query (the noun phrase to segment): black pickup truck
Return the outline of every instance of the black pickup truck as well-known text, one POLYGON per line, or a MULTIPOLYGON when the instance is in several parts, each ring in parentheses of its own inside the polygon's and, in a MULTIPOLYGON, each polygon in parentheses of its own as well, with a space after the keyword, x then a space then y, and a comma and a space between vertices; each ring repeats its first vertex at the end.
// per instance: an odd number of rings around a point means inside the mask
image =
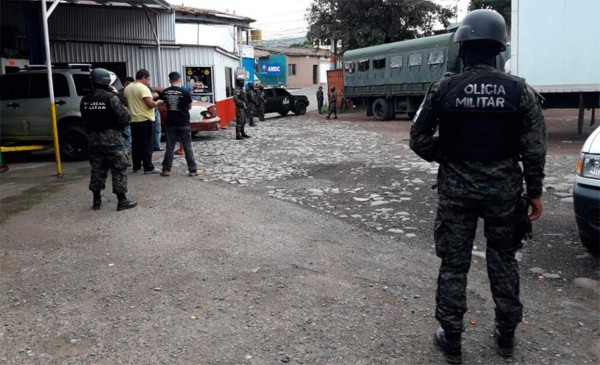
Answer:
POLYGON ((291 111, 297 115, 304 115, 309 104, 308 98, 303 95, 293 95, 283 88, 266 88, 264 89, 266 100, 265 113, 271 113, 276 112, 283 116, 287 115, 291 111))

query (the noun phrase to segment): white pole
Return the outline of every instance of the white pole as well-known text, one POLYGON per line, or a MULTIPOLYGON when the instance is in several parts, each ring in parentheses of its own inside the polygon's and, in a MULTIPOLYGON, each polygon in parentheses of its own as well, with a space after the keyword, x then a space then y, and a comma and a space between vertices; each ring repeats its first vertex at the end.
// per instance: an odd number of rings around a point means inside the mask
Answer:
POLYGON ((46 0, 41 0, 42 12, 42 18, 44 33, 44 38, 47 70, 50 104, 51 117, 56 163, 58 177, 62 177, 62 168, 61 164, 57 125, 56 114, 55 100, 53 88, 53 84, 51 60, 48 23, 48 17, 55 8, 59 1, 56 1, 52 6, 49 14, 46 5, 46 0))

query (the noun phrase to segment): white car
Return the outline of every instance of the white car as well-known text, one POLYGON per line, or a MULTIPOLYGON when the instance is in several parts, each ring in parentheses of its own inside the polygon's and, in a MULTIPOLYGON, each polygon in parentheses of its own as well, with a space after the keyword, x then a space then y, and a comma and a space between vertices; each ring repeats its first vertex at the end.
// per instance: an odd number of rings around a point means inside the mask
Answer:
POLYGON ((580 158, 577 162, 577 174, 574 189, 574 209, 581 241, 586 248, 597 257, 600 253, 600 126, 588 137, 582 148, 580 158))

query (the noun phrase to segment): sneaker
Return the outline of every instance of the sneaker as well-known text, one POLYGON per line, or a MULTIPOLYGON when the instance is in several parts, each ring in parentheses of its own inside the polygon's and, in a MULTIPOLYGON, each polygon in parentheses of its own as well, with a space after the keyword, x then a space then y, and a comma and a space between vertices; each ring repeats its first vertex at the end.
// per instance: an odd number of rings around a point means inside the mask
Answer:
POLYGON ((197 171, 190 171, 188 175, 188 176, 192 177, 200 175, 199 174, 199 172, 197 171))
POLYGON ((170 171, 164 170, 159 174, 162 176, 170 176, 170 171))
POLYGON ((144 174, 157 174, 161 173, 161 170, 160 170, 156 168, 154 169, 149 171, 145 171, 144 174))
POLYGON ((184 155, 185 152, 183 150, 179 149, 175 151, 174 154, 177 155, 184 155))
POLYGON ((141 171, 143 169, 139 168, 141 169, 134 169, 133 168, 132 173, 137 173, 141 171))
POLYGON ((163 151, 165 150, 161 147, 154 147, 153 151, 163 151))

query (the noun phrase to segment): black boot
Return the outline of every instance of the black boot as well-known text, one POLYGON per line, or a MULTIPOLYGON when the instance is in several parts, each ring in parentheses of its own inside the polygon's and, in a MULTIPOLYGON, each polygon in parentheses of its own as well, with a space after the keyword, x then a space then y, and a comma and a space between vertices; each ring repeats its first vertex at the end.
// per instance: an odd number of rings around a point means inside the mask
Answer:
POLYGON ((92 209, 95 210, 100 210, 102 205, 101 192, 99 191, 92 191, 93 193, 93 204, 92 209))
POLYGON ((514 348, 514 343, 515 333, 514 329, 501 329, 496 326, 494 334, 496 345, 496 349, 498 354, 503 357, 508 358, 513 356, 514 348))
POLYGON ((243 138, 241 132, 241 128, 240 126, 236 126, 236 140, 242 140, 243 138))
POLYGON ((436 331, 434 335, 434 342, 442 351, 446 360, 450 364, 462 364, 461 341, 461 332, 451 332, 445 333, 443 329, 440 326, 436 331))
POLYGON ((241 128, 241 136, 244 138, 250 138, 252 137, 248 135, 245 133, 245 129, 244 127, 246 126, 242 125, 241 128))
POLYGON ((117 211, 120 211, 133 208, 137 206, 137 202, 127 199, 126 195, 123 193, 119 193, 118 195, 117 193, 118 202, 117 211))

